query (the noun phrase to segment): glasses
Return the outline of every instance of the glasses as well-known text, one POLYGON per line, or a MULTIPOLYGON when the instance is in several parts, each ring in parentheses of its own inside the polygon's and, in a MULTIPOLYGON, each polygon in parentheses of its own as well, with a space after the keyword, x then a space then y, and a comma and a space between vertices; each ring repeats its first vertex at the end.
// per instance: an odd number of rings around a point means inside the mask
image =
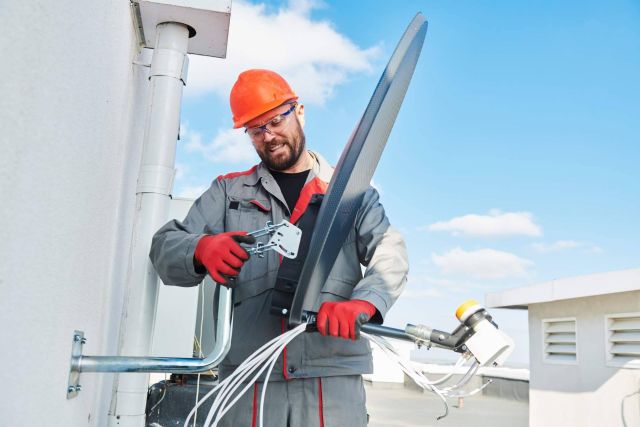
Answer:
POLYGON ((260 141, 264 139, 266 133, 272 134, 272 131, 276 131, 280 129, 284 129, 288 121, 288 118, 293 111, 294 111, 297 104, 291 104, 291 107, 286 111, 273 117, 270 121, 263 125, 244 129, 246 134, 247 133, 252 140, 256 141, 260 141))

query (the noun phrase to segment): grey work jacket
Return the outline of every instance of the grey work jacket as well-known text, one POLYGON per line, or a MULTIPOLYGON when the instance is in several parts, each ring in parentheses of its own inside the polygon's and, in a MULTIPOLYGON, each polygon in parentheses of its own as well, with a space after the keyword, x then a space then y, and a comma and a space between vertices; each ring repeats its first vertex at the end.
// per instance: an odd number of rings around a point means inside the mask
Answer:
MULTIPOLYGON (((306 207, 305 204, 313 193, 324 193, 333 172, 331 166, 317 153, 310 152, 315 161, 294 211, 290 212, 279 187, 266 166, 262 163, 245 172, 233 173, 218 177, 204 194, 195 201, 184 221, 172 220, 160 229, 153 238, 150 258, 165 285, 196 286, 205 276, 195 271, 193 260, 195 248, 201 236, 236 230, 251 231, 263 228, 268 220, 278 224, 284 219, 297 221, 306 207)), ((373 321, 380 322, 400 294, 405 283, 408 266, 405 244, 400 234, 391 227, 375 189, 369 187, 356 218, 355 225, 347 237, 321 293, 316 311, 322 302, 361 299, 372 303, 378 311, 373 321), (363 278, 361 264, 366 267, 363 278)), ((250 257, 241 270, 234 293, 233 335, 230 351, 219 367, 221 377, 225 378, 254 351, 266 342, 285 332, 285 319, 270 315, 271 292, 274 287, 280 263, 279 253, 268 251, 264 258, 250 257)), ((270 380, 372 373, 371 349, 366 338, 355 341, 332 337, 324 337, 317 333, 306 333, 291 341, 273 371, 270 380)))

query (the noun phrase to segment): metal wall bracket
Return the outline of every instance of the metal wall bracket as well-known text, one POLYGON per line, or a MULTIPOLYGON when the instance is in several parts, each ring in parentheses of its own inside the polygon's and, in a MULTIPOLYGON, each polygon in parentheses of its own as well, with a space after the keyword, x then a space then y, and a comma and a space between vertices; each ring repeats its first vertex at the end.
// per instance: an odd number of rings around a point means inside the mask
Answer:
POLYGON ((82 356, 83 345, 87 342, 83 331, 75 330, 73 335, 69 375, 67 389, 67 399, 75 398, 81 390, 81 385, 79 384, 80 372, 80 367, 79 362, 82 356))

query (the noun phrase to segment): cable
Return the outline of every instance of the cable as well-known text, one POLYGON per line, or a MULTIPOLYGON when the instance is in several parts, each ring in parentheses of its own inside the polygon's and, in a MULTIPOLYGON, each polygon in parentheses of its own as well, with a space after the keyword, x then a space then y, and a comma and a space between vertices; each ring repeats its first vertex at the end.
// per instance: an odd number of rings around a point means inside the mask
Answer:
POLYGON ((462 393, 450 393, 446 396, 449 397, 456 398, 463 397, 467 397, 472 396, 483 390, 485 388, 490 384, 493 383, 493 379, 489 379, 486 383, 475 389, 471 391, 462 393))
POLYGON ((450 372, 437 380, 433 381, 431 385, 436 385, 441 384, 445 382, 454 375, 457 369, 464 365, 468 360, 470 356, 469 355, 465 353, 458 358, 458 360, 455 365, 451 368, 451 372, 450 372))
MULTIPOLYGON (((245 361, 237 367, 232 374, 205 395, 195 406, 191 411, 185 421, 184 427, 187 427, 191 418, 199 406, 212 396, 215 392, 219 391, 215 398, 203 427, 209 427, 212 420, 215 414, 214 427, 221 418, 242 396, 257 380, 260 376, 268 367, 272 368, 279 355, 288 343, 297 336, 304 332, 306 325, 299 325, 298 327, 281 335, 266 343, 249 356, 245 361), (229 400, 247 377, 257 370, 259 371, 235 397, 230 403, 229 400)), ((269 380, 267 376, 265 383, 269 380)))
POLYGON ((464 392, 452 393, 452 391, 461 387, 468 383, 478 369, 479 363, 475 359, 464 375, 455 385, 439 389, 436 385, 445 381, 453 375, 455 369, 463 365, 469 359, 469 355, 464 355, 460 357, 451 373, 435 381, 430 380, 409 361, 402 359, 390 343, 382 337, 362 333, 363 336, 378 345, 391 360, 397 363, 406 374, 419 386, 424 389, 432 392, 438 396, 444 404, 445 413, 437 418, 439 420, 447 416, 449 411, 446 397, 460 397, 469 396, 477 393, 486 387, 491 381, 480 387, 470 392, 464 392))
POLYGON ((625 400, 628 398, 640 393, 640 390, 637 391, 629 394, 623 397, 622 401, 621 402, 621 414, 622 422, 624 427, 627 427, 626 419, 624 411, 625 411, 625 400))
POLYGON ((165 397, 168 386, 168 385, 165 380, 163 383, 163 392, 161 398, 152 406, 148 412, 148 415, 151 415, 155 409, 163 401, 165 397))
MULTIPOLYGON (((270 368, 265 379, 261 401, 261 418, 260 427, 262 427, 262 412, 265 393, 268 382, 269 376, 280 354, 289 342, 305 331, 306 325, 303 324, 285 333, 275 340, 278 345, 274 351, 270 355, 261 357, 260 362, 266 358, 267 362, 244 388, 228 405, 227 402, 231 395, 231 393, 241 385, 241 379, 236 380, 237 383, 226 398, 219 410, 214 423, 212 427, 216 427, 220 420, 242 396, 257 380, 265 369, 270 368)), ((259 366, 258 362, 255 367, 250 371, 252 372, 259 366)), ((209 424, 205 421, 204 427, 209 427, 209 424)), ((211 419, 211 411, 207 419, 211 419)))
MULTIPOLYGON (((205 281, 199 285, 199 296, 201 303, 200 309, 201 313, 200 320, 199 336, 195 337, 194 338, 198 348, 198 354, 201 359, 203 355, 201 343, 203 331, 204 311, 204 291, 205 281)), ((199 372, 197 376, 197 381, 195 399, 197 404, 200 388, 200 383, 201 375, 199 372)), ((193 427, 196 427, 197 419, 197 409, 196 409, 193 422, 193 427)))
POLYGON ((389 358, 398 364, 401 368, 417 385, 434 393, 441 399, 444 407, 444 414, 437 418, 438 420, 447 416, 449 412, 448 405, 444 396, 437 387, 433 386, 429 380, 412 366, 401 359, 393 347, 383 338, 365 333, 361 333, 361 335, 378 345, 389 358))
MULTIPOLYGON (((259 427, 263 426, 264 405, 269 378, 276 363, 282 352, 290 342, 305 331, 307 325, 303 324, 291 330, 286 332, 266 343, 248 357, 224 380, 206 394, 203 398, 198 401, 185 420, 184 427, 188 427, 189 421, 197 412, 197 408, 217 392, 202 427, 216 427, 222 418, 261 376, 266 371, 260 402, 259 427)), ((448 404, 446 398, 471 396, 479 392, 491 383, 490 381, 469 392, 460 391, 453 392, 467 384, 476 373, 479 367, 478 361, 474 360, 460 380, 454 385, 438 389, 437 384, 442 384, 454 375, 456 370, 464 365, 471 357, 470 353, 463 354, 452 368, 451 372, 436 380, 429 380, 422 371, 410 361, 402 358, 392 344, 382 337, 362 332, 361 336, 375 344, 394 362, 420 387, 437 395, 443 403, 444 409, 444 414, 438 417, 438 420, 447 416, 449 412, 448 404)))

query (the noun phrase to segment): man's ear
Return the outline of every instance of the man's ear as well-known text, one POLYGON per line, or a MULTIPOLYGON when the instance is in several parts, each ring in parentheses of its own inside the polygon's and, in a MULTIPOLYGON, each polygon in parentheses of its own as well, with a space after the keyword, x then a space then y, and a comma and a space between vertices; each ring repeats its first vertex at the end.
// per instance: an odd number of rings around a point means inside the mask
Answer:
POLYGON ((298 104, 296 107, 295 111, 296 117, 297 117, 301 127, 304 128, 305 123, 304 106, 303 104, 298 104))

